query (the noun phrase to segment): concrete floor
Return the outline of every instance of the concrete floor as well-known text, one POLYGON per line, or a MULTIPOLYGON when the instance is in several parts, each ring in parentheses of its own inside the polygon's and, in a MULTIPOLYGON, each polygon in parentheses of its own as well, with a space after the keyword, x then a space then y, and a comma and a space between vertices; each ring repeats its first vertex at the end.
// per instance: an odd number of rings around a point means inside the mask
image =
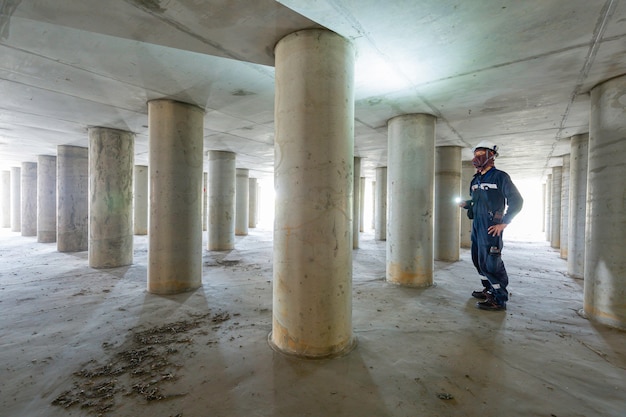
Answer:
POLYGON ((253 228, 247 237, 237 237, 236 250, 228 252, 204 252, 203 288, 176 296, 157 296, 146 293, 147 237, 135 236, 134 265, 102 271, 88 268, 86 252, 66 254, 56 252, 56 244, 36 243, 36 239, 1 229, 0 234, 0 414, 4 416, 149 416, 154 417, 249 416, 546 416, 567 417, 626 416, 626 333, 594 324, 580 316, 583 282, 566 276, 566 263, 545 241, 507 240, 503 256, 510 275, 512 296, 506 312, 480 312, 469 294, 480 284, 466 249, 458 263, 436 263, 435 286, 427 289, 402 288, 385 283, 385 242, 373 241, 373 233, 361 234, 361 248, 354 251, 353 326, 359 345, 348 355, 332 360, 304 361, 286 357, 269 349, 267 337, 271 329, 272 289, 272 232, 253 228))

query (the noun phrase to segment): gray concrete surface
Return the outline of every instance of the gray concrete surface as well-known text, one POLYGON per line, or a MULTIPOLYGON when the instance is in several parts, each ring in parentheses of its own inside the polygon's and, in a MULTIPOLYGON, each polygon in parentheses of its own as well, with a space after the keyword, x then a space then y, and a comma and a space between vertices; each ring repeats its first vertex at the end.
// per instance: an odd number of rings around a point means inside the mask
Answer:
POLYGON ((0 414, 13 417, 37 417, 92 416, 102 406, 102 415, 119 417, 286 416, 428 416, 451 417, 498 416, 619 417, 626 411, 626 332, 590 323, 577 313, 582 307, 582 281, 566 276, 566 261, 546 242, 507 239, 503 255, 511 280, 507 312, 487 312, 476 309, 469 293, 480 284, 469 260, 469 251, 463 248, 459 263, 435 262, 434 286, 422 289, 401 287, 385 282, 385 242, 375 240, 373 231, 361 235, 361 248, 354 251, 353 326, 358 345, 349 355, 331 360, 294 360, 270 349, 267 340, 272 318, 272 231, 257 227, 244 237, 236 237, 236 249, 223 252, 203 251, 203 286, 194 292, 167 297, 146 293, 147 236, 135 236, 133 265, 98 271, 87 266, 87 252, 58 253, 53 243, 43 244, 5 228, 0 231, 0 414), (72 398, 78 402, 67 408, 52 402, 72 398))

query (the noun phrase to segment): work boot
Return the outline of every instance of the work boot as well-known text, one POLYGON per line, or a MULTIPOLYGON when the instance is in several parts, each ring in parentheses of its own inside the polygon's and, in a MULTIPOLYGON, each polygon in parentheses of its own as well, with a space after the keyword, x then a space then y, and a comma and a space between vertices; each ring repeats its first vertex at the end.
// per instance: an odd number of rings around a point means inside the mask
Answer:
POLYGON ((501 311, 506 310, 506 304, 504 303, 499 303, 492 297, 488 297, 486 301, 476 303, 476 305, 479 309, 493 311, 501 311))
POLYGON ((487 295, 488 293, 489 295, 489 290, 486 288, 484 288, 480 291, 473 291, 472 293, 472 297, 479 299, 485 300, 488 298, 487 295))

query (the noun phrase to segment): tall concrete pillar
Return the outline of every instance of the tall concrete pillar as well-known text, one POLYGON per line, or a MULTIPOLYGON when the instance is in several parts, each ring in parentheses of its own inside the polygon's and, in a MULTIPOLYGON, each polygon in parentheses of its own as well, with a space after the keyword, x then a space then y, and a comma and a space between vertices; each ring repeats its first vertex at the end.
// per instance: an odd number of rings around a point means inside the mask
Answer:
POLYGON ((201 286, 202 274, 202 203, 204 110, 189 104, 164 99, 148 101, 149 144, 150 200, 148 270, 147 290, 151 293, 160 294, 174 294, 192 290, 201 286))
POLYGON ((236 188, 236 157, 235 153, 226 151, 209 151, 208 155, 209 161, 209 181, 208 204, 208 250, 213 251, 219 251, 230 250, 234 248, 235 232, 236 188))
POLYGON ((436 117, 426 114, 411 114, 392 118, 388 123, 388 204, 386 262, 386 278, 388 282, 415 287, 432 286, 434 265, 433 252, 433 232, 435 141, 435 131, 436 117))
POLYGON ((544 216, 545 220, 545 235, 546 241, 550 242, 551 240, 552 203, 552 174, 548 174, 546 179, 545 200, 546 201, 545 208, 544 216))
POLYGON ((133 233, 136 235, 146 235, 148 232, 148 216, 149 206, 148 202, 149 198, 149 179, 148 181, 149 173, 148 166, 142 165, 135 165, 133 171, 133 233))
POLYGON ((133 189, 132 185, 134 158, 134 134, 130 132, 102 127, 90 127, 88 131, 89 137, 89 230, 88 254, 89 266, 93 268, 110 268, 131 265, 133 257, 132 198, 133 189))
POLYGON ((364 232, 365 205, 365 193, 366 177, 360 177, 359 188, 359 230, 360 232, 364 232))
POLYGON ((202 230, 207 232, 208 204, 208 173, 203 171, 203 185, 202 208, 202 230))
POLYGON ((249 219, 249 169, 236 169, 236 207, 235 230, 235 235, 244 236, 248 235, 249 219))
POLYGON ((375 230, 376 230, 376 199, 378 198, 376 195, 376 180, 375 180, 373 181, 372 182, 372 217, 370 227, 370 229, 375 230))
POLYGON ((547 191, 546 189, 547 185, 544 183, 542 183, 542 192, 541 196, 542 202, 541 208, 542 206, 542 217, 541 222, 542 220, 541 232, 546 232, 546 195, 547 191))
POLYGON ((11 167, 11 174, 10 183, 11 193, 10 197, 11 205, 10 221, 11 225, 11 232, 21 232, 21 211, 22 213, 21 204, 21 167, 11 167))
POLYGON ((584 311, 591 319, 610 326, 626 329, 626 257, 623 252, 626 247, 626 165, 624 161, 626 150, 626 74, 598 85, 591 90, 591 110, 589 139, 587 218, 584 273, 584 311))
POLYGON ((21 179, 21 236, 37 236, 37 163, 33 162, 22 162, 21 179))
POLYGON ((256 228, 258 220, 258 189, 257 178, 249 178, 249 222, 248 224, 249 228, 256 228))
POLYGON ((0 180, 1 194, 0 200, 1 200, 0 216, 1 220, 0 223, 0 227, 5 228, 9 228, 11 225, 11 174, 9 170, 4 170, 6 171, 2 171, 0 180))
POLYGON ((552 248, 560 248, 560 235, 561 213, 562 206, 561 197, 562 178, 563 166, 554 166, 552 170, 551 199, 550 227, 551 231, 550 238, 550 243, 552 248))
MULTIPOLYGON (((461 191, 459 196, 463 201, 470 200, 470 184, 476 171, 476 170, 471 161, 462 161, 461 166, 461 191)), ((461 208, 460 239, 460 244, 461 248, 471 248, 471 240, 472 220, 467 215, 467 210, 461 208)))
POLYGON ((569 215, 568 222, 568 249, 569 255, 567 259, 567 269, 570 276, 577 278, 583 278, 584 268, 585 246, 585 234, 587 187, 588 149, 589 135, 587 132, 586 134, 576 135, 571 138, 570 169, 569 215))
POLYGON ((57 149, 57 251, 62 252, 73 252, 86 251, 88 247, 88 227, 89 177, 88 148, 64 145, 59 145, 57 149))
POLYGON ((358 200, 353 200, 354 178, 359 178, 358 171, 354 169, 354 49, 349 41, 332 32, 324 30, 306 30, 294 33, 282 39, 276 46, 276 86, 275 191, 273 327, 268 341, 275 350, 301 357, 332 357, 349 351, 356 344, 352 331, 352 254, 353 206, 358 200))
POLYGON ((376 182, 375 202, 376 206, 375 209, 375 240, 385 241, 387 238, 387 230, 386 232, 387 224, 387 167, 378 167, 376 170, 376 182))
POLYGON ((37 187, 37 242, 46 243, 56 242, 57 236, 57 156, 39 155, 38 160, 37 187))
POLYGON ((352 214, 353 218, 352 223, 352 229, 353 249, 359 248, 360 234, 360 217, 361 209, 360 211, 361 191, 360 183, 361 161, 361 157, 354 157, 354 166, 353 189, 353 197, 352 214))
POLYGON ((569 209, 569 198, 570 176, 570 155, 568 154, 563 156, 562 184, 561 189, 561 207, 560 230, 560 236, 559 240, 560 244, 560 256, 563 260, 568 258, 568 237, 569 233, 568 229, 569 209))
POLYGON ((434 258, 441 261, 454 262, 460 260, 460 220, 461 214, 457 201, 461 192, 461 146, 441 146, 436 148, 435 157, 435 205, 434 228, 434 258))

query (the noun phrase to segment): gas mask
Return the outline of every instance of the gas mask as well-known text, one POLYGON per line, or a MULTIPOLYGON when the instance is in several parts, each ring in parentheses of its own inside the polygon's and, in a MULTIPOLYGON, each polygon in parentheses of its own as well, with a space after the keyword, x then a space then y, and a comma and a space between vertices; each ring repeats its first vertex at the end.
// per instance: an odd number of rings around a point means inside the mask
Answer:
POLYGON ((480 155, 477 155, 472 159, 472 163, 479 173, 483 171, 487 168, 494 166, 494 155, 490 150, 486 150, 484 154, 480 155))

